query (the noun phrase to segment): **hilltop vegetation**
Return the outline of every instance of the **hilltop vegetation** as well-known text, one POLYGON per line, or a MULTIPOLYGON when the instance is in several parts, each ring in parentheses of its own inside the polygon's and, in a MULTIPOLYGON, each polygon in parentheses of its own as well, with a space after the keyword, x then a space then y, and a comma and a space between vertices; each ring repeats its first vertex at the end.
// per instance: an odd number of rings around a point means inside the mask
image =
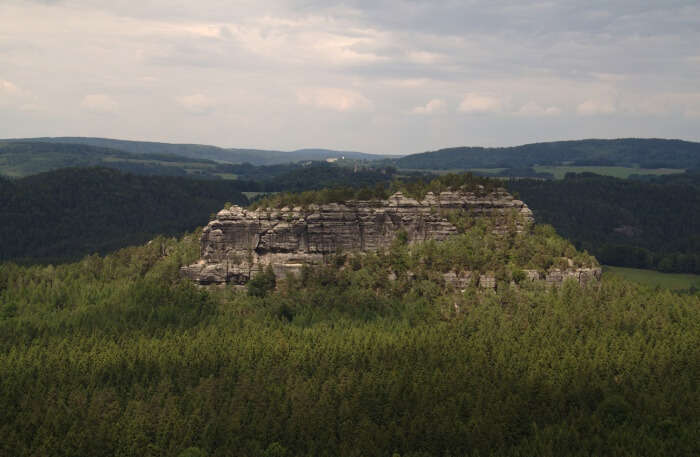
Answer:
POLYGON ((563 181, 515 180, 508 183, 509 189, 518 193, 528 204, 539 222, 551 224, 565 237, 573 241, 579 249, 585 249, 592 253, 604 264, 641 268, 650 268, 668 272, 683 272, 700 274, 700 174, 696 172, 661 177, 645 180, 625 180, 588 174, 569 175, 563 181))
MULTIPOLYGON (((617 279, 584 289, 571 282, 551 291, 535 284, 499 288, 498 292, 454 291, 434 276, 432 262, 444 262, 443 251, 492 262, 514 251, 489 249, 488 232, 440 246, 436 242, 410 247, 399 243, 386 251, 359 257, 340 257, 325 268, 304 271, 301 277, 247 292, 229 288, 199 289, 178 279, 178 268, 198 257, 197 234, 178 240, 159 238, 144 246, 125 249, 103 258, 92 255, 71 265, 23 267, 0 263, 0 454, 17 456, 44 455, 159 455, 258 456, 401 456, 405 457, 559 455, 669 456, 698 454, 700 356, 700 297, 649 290, 617 279), (386 271, 400 272, 395 282, 384 279, 386 271), (417 275, 412 281, 402 273, 410 269, 417 275)), ((543 253, 567 244, 545 228, 530 237, 543 253)))
MULTIPOLYGON (((448 174, 432 178, 418 177, 389 181, 391 174, 384 173, 385 180, 378 180, 372 188, 372 182, 367 182, 364 187, 352 186, 347 183, 337 184, 336 180, 333 187, 310 187, 318 190, 282 192, 256 200, 251 206, 251 209, 270 207, 275 208, 305 206, 312 204, 318 204, 339 203, 350 200, 383 200, 397 192, 401 192, 410 197, 421 199, 429 192, 436 194, 448 190, 463 190, 467 192, 473 192, 484 193, 494 191, 499 185, 498 181, 474 175, 470 173, 454 174, 448 174)), ((364 184, 357 180, 354 180, 354 184, 364 184)))
POLYGON ((597 139, 527 144, 522 146, 485 148, 481 147, 466 147, 450 148, 410 155, 394 160, 394 165, 401 169, 429 169, 440 170, 482 168, 502 168, 525 169, 538 165, 597 166, 609 166, 635 167, 653 169, 661 168, 684 169, 700 168, 700 143, 689 142, 678 140, 652 139, 631 139, 601 140, 597 139))

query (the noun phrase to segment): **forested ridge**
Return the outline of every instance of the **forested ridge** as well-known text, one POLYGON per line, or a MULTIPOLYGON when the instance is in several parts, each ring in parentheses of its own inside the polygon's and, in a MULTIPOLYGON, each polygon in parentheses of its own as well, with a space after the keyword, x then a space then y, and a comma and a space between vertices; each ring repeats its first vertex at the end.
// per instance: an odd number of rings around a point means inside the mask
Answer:
POLYGON ((533 180, 514 180, 509 182, 508 187, 528 203, 538 221, 552 225, 565 237, 571 240, 581 249, 585 249, 594 254, 603 264, 656 269, 667 272, 684 272, 700 274, 700 172, 696 172, 645 179, 632 179, 626 180, 589 174, 569 174, 566 179, 557 181, 533 180))
POLYGON ((322 161, 328 158, 334 158, 345 157, 355 159, 373 160, 382 158, 382 156, 358 152, 311 148, 288 151, 236 148, 225 148, 211 145, 167 143, 163 142, 122 140, 118 139, 87 137, 41 137, 32 138, 0 140, 0 142, 19 142, 46 143, 52 145, 90 146, 120 150, 129 153, 141 155, 174 155, 191 158, 200 161, 214 161, 226 163, 251 163, 255 165, 266 165, 283 164, 302 161, 322 161))
POLYGON ((21 267, 5 262, 0 268, 0 455, 101 456, 372 456, 581 455, 642 456, 695 455, 699 454, 700 297, 644 288, 612 278, 585 288, 571 281, 552 289, 525 281, 509 286, 507 270, 496 292, 452 289, 441 281, 438 272, 459 262, 481 262, 484 269, 508 264, 508 258, 571 255, 571 245, 546 227, 535 227, 526 237, 498 237, 479 224, 450 243, 404 244, 400 239, 388 250, 366 255, 339 254, 326 268, 304 270, 300 278, 274 282, 261 277, 244 291, 229 287, 201 289, 179 279, 178 268, 198 258, 198 232, 179 240, 160 237, 143 246, 123 249, 105 257, 91 256, 70 265, 21 267), (385 280, 389 272, 397 273, 394 281, 385 280))
POLYGON ((192 230, 204 223, 212 212, 218 211, 226 200, 238 204, 247 204, 246 196, 237 191, 239 183, 226 181, 196 180, 172 177, 131 175, 104 168, 65 169, 15 180, 0 179, 0 260, 13 259, 54 260, 76 259, 95 252, 104 253, 133 244, 140 244, 159 234, 177 235, 192 230))
POLYGON ((648 168, 678 168, 683 169, 700 168, 700 143, 679 140, 657 139, 627 138, 625 139, 593 139, 536 143, 510 147, 455 147, 413 154, 394 160, 393 164, 399 168, 414 169, 435 169, 506 168, 524 169, 537 165, 610 166, 618 166, 648 168))

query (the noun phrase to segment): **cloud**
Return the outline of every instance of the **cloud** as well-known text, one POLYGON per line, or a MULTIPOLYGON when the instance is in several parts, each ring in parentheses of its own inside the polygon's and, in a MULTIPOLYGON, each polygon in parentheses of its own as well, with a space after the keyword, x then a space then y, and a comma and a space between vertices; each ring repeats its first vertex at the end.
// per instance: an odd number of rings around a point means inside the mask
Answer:
POLYGON ((526 116, 555 116, 561 114, 561 109, 555 106, 550 106, 544 107, 534 102, 529 102, 519 108, 515 114, 526 116))
POLYGON ((11 82, 6 80, 0 79, 0 97, 13 97, 21 95, 22 92, 18 86, 11 82))
POLYGON ((373 107, 373 103, 367 97, 356 91, 337 88, 323 87, 325 88, 308 88, 297 90, 297 101, 301 104, 323 109, 328 109, 341 112, 356 111, 370 111, 373 107))
POLYGON ((318 0, 239 1, 234 8, 222 0, 181 1, 155 0, 136 2, 125 0, 0 0, 0 76, 0 132, 9 137, 30 129, 38 135, 76 132, 124 137, 286 149, 310 145, 377 152, 404 153, 462 144, 515 144, 532 140, 642 134, 700 140, 695 119, 698 109, 699 80, 700 4, 695 0, 612 2, 600 0, 523 3, 514 1, 348 0, 340 4, 318 0), (129 109, 129 116, 99 117, 94 112, 119 112, 129 109), (222 101, 235 100, 244 110, 225 109, 222 101), (579 116, 576 122, 562 122, 564 113, 579 116), (372 113, 365 116, 328 116, 335 113, 372 113), (66 107, 78 104, 77 110, 66 117, 66 107), (324 126, 309 135, 308 125, 324 126), (86 70, 85 62, 101 62, 86 70), (214 112, 216 116, 192 116, 214 112))
POLYGON ((116 109, 118 105, 115 99, 106 94, 99 93, 97 94, 88 94, 81 100, 80 106, 87 111, 95 113, 113 113, 116 109))
POLYGON ((579 104, 576 109, 577 113, 584 116, 607 115, 613 114, 617 111, 616 107, 612 101, 608 100, 593 99, 589 99, 579 104))
POLYGON ((425 65, 432 65, 446 60, 445 56, 435 53, 424 51, 409 51, 406 55, 407 60, 413 63, 425 65))
POLYGON ((25 112, 38 112, 44 109, 33 94, 19 86, 8 80, 0 79, 0 107, 10 107, 17 110, 25 112))
POLYGON ((205 114, 211 112, 217 104, 216 100, 200 93, 197 93, 189 95, 176 97, 176 101, 187 111, 194 114, 205 114))
POLYGON ((457 111, 469 114, 481 114, 502 112, 503 108, 503 104, 500 99, 489 95, 485 95, 477 93, 467 93, 462 100, 457 111))
POLYGON ((427 115, 435 114, 444 112, 446 108, 446 105, 444 101, 440 99, 431 99, 426 105, 414 107, 411 111, 412 114, 427 115))

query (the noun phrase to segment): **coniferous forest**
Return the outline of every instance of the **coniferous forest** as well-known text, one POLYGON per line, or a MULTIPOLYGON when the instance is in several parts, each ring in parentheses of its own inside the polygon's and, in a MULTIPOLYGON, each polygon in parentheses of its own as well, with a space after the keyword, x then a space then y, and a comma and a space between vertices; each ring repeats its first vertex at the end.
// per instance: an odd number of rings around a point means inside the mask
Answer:
POLYGON ((558 289, 522 280, 516 268, 536 258, 540 268, 564 256, 573 256, 581 263, 595 262, 545 226, 533 226, 526 233, 500 236, 480 222, 449 242, 408 245, 399 238, 390 248, 369 255, 339 254, 325 268, 305 269, 300 276, 277 281, 264 272, 242 289, 231 286, 199 288, 179 278, 178 268, 199 258, 198 232, 179 239, 159 237, 144 245, 57 266, 20 266, 0 263, 0 455, 25 456, 449 456, 598 455, 637 456, 698 455, 700 427, 700 296, 654 290, 612 278, 583 287, 568 281, 558 289), (440 272, 452 267, 482 271, 497 270, 498 290, 455 290, 441 280, 440 272))
POLYGON ((578 248, 587 250, 593 254, 604 264, 659 270, 665 272, 679 272, 700 274, 700 171, 689 171, 685 173, 645 179, 621 179, 596 175, 591 173, 569 174, 562 180, 512 180, 507 184, 510 190, 518 193, 522 199, 528 203, 538 221, 553 225, 561 234, 575 243, 578 248))

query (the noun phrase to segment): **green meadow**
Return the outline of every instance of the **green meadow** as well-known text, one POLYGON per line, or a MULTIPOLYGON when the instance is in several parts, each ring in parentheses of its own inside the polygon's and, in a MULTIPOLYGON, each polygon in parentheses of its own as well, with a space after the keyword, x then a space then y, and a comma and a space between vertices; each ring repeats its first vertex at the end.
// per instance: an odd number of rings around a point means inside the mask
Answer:
POLYGON ((604 271, 634 282, 654 287, 666 288, 675 290, 684 289, 689 289, 693 287, 700 289, 700 275, 673 273, 664 273, 652 270, 641 269, 611 266, 605 266, 604 271))
POLYGON ((663 175, 683 173, 685 169, 657 168, 659 169, 612 166, 534 166, 535 171, 545 173, 551 173, 555 179, 563 179, 566 173, 583 173, 588 172, 606 176, 610 176, 625 179, 634 174, 641 175, 663 175))

